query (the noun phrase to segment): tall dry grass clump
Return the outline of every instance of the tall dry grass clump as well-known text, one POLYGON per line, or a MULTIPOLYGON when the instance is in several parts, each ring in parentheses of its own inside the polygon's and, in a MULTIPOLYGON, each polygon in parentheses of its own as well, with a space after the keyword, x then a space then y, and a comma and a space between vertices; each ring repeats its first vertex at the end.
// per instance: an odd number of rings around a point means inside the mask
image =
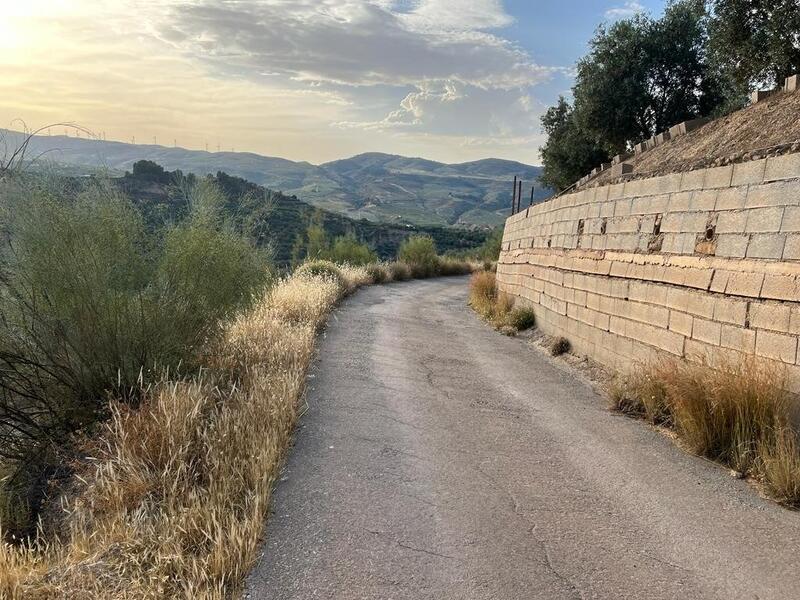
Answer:
POLYGON ((496 279, 496 274, 490 271, 483 270, 474 272, 470 280, 469 303, 471 307, 488 321, 496 328, 517 331, 521 331, 533 327, 535 323, 535 317, 533 312, 530 308, 520 307, 515 307, 513 297, 498 290, 496 279))
POLYGON ((206 372, 188 381, 161 381, 143 390, 139 408, 115 403, 101 433, 81 444, 85 458, 77 467, 76 485, 63 497, 63 508, 54 533, 42 532, 37 541, 18 547, 3 545, 0 554, 0 596, 12 598, 226 598, 235 593, 254 560, 273 485, 294 424, 317 329, 340 295, 338 284, 324 277, 299 276, 284 280, 266 292, 254 306, 228 323, 221 338, 208 349, 206 372))
POLYGON ((785 371, 773 363, 747 357, 738 362, 697 363, 675 360, 666 360, 641 367, 624 383, 611 392, 612 404, 618 410, 673 428, 689 450, 729 466, 743 475, 751 475, 763 481, 767 489, 780 501, 794 505, 800 503, 800 445, 792 421, 792 396, 787 390, 785 371))

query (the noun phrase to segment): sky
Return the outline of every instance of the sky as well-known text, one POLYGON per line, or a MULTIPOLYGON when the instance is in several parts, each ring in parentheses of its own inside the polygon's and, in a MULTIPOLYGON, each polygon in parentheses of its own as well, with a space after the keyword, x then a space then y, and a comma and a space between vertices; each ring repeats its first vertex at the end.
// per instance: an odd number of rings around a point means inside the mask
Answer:
MULTIPOLYGON (((562 94, 568 95, 573 82, 575 63, 585 52, 596 26, 643 11, 656 15, 663 11, 663 0, 0 0, 0 127, 32 129, 53 123, 74 123, 106 139, 198 149, 248 151, 318 164, 372 150, 456 163, 495 156, 539 165, 539 148, 544 141, 538 117, 562 94)), ((50 133, 87 136, 59 125, 50 133)))

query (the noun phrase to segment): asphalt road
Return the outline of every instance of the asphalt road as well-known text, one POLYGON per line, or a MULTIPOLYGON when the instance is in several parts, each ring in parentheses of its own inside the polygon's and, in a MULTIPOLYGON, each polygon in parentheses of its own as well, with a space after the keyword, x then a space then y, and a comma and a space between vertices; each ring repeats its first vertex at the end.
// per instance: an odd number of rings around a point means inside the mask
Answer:
POLYGON ((466 308, 466 279, 455 278, 366 288, 347 301, 332 317, 310 378, 307 414, 303 417, 284 474, 276 490, 261 559, 247 581, 249 598, 290 599, 582 599, 800 598, 800 516, 763 499, 746 483, 730 476, 726 470, 687 454, 645 424, 609 412, 603 399, 564 365, 488 328, 466 308))

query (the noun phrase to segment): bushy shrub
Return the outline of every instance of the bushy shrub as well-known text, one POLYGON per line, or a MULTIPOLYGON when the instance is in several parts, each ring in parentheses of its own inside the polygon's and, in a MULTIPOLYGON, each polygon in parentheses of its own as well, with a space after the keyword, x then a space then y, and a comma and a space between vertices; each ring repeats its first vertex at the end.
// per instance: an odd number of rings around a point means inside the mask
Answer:
POLYGON ((559 356, 564 354, 570 351, 571 346, 569 340, 563 337, 556 337, 551 340, 550 345, 550 349, 551 355, 555 356, 559 356))
POLYGON ((382 263, 371 263, 366 266, 367 272, 373 284, 380 284, 385 283, 391 280, 391 276, 388 266, 382 263))
POLYGON ((472 270, 472 266, 468 262, 449 258, 444 258, 439 260, 438 269, 438 274, 442 276, 450 276, 471 274, 472 270))
POLYGON ((346 286, 346 282, 339 266, 327 260, 314 260, 303 263, 295 271, 295 275, 302 277, 317 277, 330 279, 337 283, 343 290, 346 286))
POLYGON ((2 258, 0 288, 0 456, 8 462, 11 472, 5 482, 6 494, 16 495, 35 513, 46 480, 56 462, 53 453, 76 430, 89 427, 100 417, 109 393, 131 400, 147 381, 161 371, 189 371, 197 365, 205 343, 219 332, 220 319, 248 301, 253 290, 263 284, 269 271, 265 257, 228 228, 215 212, 213 190, 197 188, 188 222, 166 229, 162 237, 147 230, 135 208, 108 182, 70 183, 44 177, 5 183, 0 191, 7 246, 2 258))
POLYGON ((413 235, 402 242, 398 252, 398 257, 400 261, 406 263, 410 269, 413 277, 418 278, 422 278, 431 277, 437 274, 440 263, 440 259, 437 253, 435 243, 431 237, 423 235, 413 235))
POLYGON ((344 236, 340 236, 334 239, 330 249, 327 253, 326 258, 337 264, 348 264, 356 266, 360 266, 375 262, 377 258, 376 254, 365 244, 359 242, 353 233, 344 236))
POLYGON ((517 331, 523 331, 532 328, 535 324, 535 315, 532 309, 525 307, 519 307, 511 310, 506 319, 507 323, 517 331))
POLYGON ((388 272, 392 281, 406 281, 412 278, 411 270, 407 264, 399 261, 393 261, 387 265, 388 272))

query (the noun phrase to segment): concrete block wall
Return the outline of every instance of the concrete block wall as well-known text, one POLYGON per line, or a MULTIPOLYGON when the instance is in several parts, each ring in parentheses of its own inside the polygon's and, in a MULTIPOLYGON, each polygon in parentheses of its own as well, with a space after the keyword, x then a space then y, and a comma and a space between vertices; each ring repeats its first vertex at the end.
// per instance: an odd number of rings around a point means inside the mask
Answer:
POLYGON ((499 289, 518 297, 518 302, 534 307, 540 329, 551 335, 564 335, 577 352, 624 371, 636 362, 667 355, 697 360, 737 359, 748 353, 779 362, 788 369, 793 389, 800 389, 800 153, 731 165, 597 187, 558 197, 517 214, 507 219, 498 269, 499 289))

